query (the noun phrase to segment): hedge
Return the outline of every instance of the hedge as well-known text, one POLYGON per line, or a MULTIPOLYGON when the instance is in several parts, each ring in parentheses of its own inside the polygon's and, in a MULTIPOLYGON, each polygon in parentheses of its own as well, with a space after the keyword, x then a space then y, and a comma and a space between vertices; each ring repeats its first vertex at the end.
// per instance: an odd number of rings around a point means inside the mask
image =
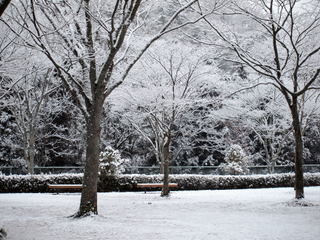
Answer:
MULTIPOLYGON (((285 174, 257 175, 226 176, 212 175, 171 175, 170 182, 178 183, 178 190, 196 190, 231 189, 254 188, 287 187, 293 187, 294 183, 294 174, 290 173, 285 174)), ((38 192, 51 192, 47 184, 81 184, 83 175, 81 174, 59 174, 57 175, 0 175, 0 193, 38 192)), ((142 191, 136 187, 136 183, 152 183, 161 182, 162 176, 160 175, 120 175, 118 176, 101 176, 98 185, 98 191, 104 192, 117 191, 142 191)), ((305 173, 304 176, 305 182, 305 186, 320 186, 320 173, 305 173)), ((160 189, 152 189, 156 191, 160 189)))

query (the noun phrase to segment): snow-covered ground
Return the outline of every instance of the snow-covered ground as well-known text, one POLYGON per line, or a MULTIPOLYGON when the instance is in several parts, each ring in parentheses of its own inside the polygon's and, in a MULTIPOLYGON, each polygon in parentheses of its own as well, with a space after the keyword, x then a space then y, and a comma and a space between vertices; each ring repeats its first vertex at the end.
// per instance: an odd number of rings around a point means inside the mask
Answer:
POLYGON ((192 240, 227 240, 231 239, 248 240, 302 240, 315 240, 320 238, 320 187, 310 187, 305 189, 306 195, 305 206, 297 205, 293 200, 293 188, 262 189, 234 190, 199 191, 188 191, 172 192, 171 198, 165 199, 160 197, 158 192, 99 193, 98 197, 99 205, 99 216, 89 217, 82 219, 74 219, 66 217, 76 212, 79 204, 80 194, 76 193, 68 194, 0 194, 0 227, 4 227, 8 234, 8 240, 58 240, 62 239, 87 240, 104 240, 108 239, 117 240, 137 240, 141 239, 148 240, 175 239, 192 240))

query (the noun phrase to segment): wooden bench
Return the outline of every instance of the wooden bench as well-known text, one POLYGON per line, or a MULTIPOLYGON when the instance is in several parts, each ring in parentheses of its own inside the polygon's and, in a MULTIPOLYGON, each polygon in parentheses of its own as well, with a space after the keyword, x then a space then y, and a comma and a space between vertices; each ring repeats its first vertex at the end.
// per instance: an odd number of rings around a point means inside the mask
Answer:
MULTIPOLYGON (((137 186, 137 188, 141 188, 145 190, 146 193, 146 189, 153 188, 161 188, 163 187, 163 183, 138 183, 137 186)), ((178 184, 176 183, 169 183, 169 188, 177 188, 178 186, 178 184)))
POLYGON ((48 184, 48 188, 50 189, 57 190, 73 189, 72 190, 78 189, 82 189, 82 184, 48 184))

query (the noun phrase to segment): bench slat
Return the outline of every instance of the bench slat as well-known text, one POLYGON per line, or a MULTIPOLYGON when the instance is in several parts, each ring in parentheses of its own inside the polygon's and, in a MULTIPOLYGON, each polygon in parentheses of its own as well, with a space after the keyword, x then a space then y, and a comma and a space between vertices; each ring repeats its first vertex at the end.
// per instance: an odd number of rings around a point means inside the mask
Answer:
POLYGON ((80 184, 48 184, 48 187, 51 189, 81 189, 82 187, 82 185, 80 184))
MULTIPOLYGON (((163 183, 138 183, 137 186, 137 188, 154 188, 163 187, 163 183)), ((169 183, 169 187, 175 188, 173 187, 178 187, 178 184, 176 183, 169 183)))

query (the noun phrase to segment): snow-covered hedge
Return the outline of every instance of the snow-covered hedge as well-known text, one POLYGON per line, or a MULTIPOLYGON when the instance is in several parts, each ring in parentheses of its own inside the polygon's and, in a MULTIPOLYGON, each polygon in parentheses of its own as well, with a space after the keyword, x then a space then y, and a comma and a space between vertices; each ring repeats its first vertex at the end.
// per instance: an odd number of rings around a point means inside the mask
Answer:
POLYGON ((18 192, 49 192, 48 184, 61 184, 65 183, 72 184, 81 184, 82 180, 83 174, 58 174, 56 175, 10 175, 8 176, 4 175, 0 175, 0 193, 11 192, 17 193, 18 192))
MULTIPOLYGON (((294 174, 273 174, 271 175, 253 175, 231 176, 203 175, 171 175, 170 182, 178 183, 179 186, 178 190, 194 190, 217 189, 228 189, 251 188, 284 187, 292 187, 294 183, 294 174)), ((17 192, 49 192, 47 184, 57 183, 58 184, 81 184, 82 178, 82 174, 60 174, 58 175, 9 175, 11 176, 0 175, 0 193, 17 192)), ((102 176, 99 181, 98 190, 101 191, 137 191, 142 189, 137 189, 136 184, 141 183, 161 182, 162 176, 160 175, 120 175, 118 176, 102 176)), ((305 173, 305 186, 320 186, 320 173, 305 173)))

